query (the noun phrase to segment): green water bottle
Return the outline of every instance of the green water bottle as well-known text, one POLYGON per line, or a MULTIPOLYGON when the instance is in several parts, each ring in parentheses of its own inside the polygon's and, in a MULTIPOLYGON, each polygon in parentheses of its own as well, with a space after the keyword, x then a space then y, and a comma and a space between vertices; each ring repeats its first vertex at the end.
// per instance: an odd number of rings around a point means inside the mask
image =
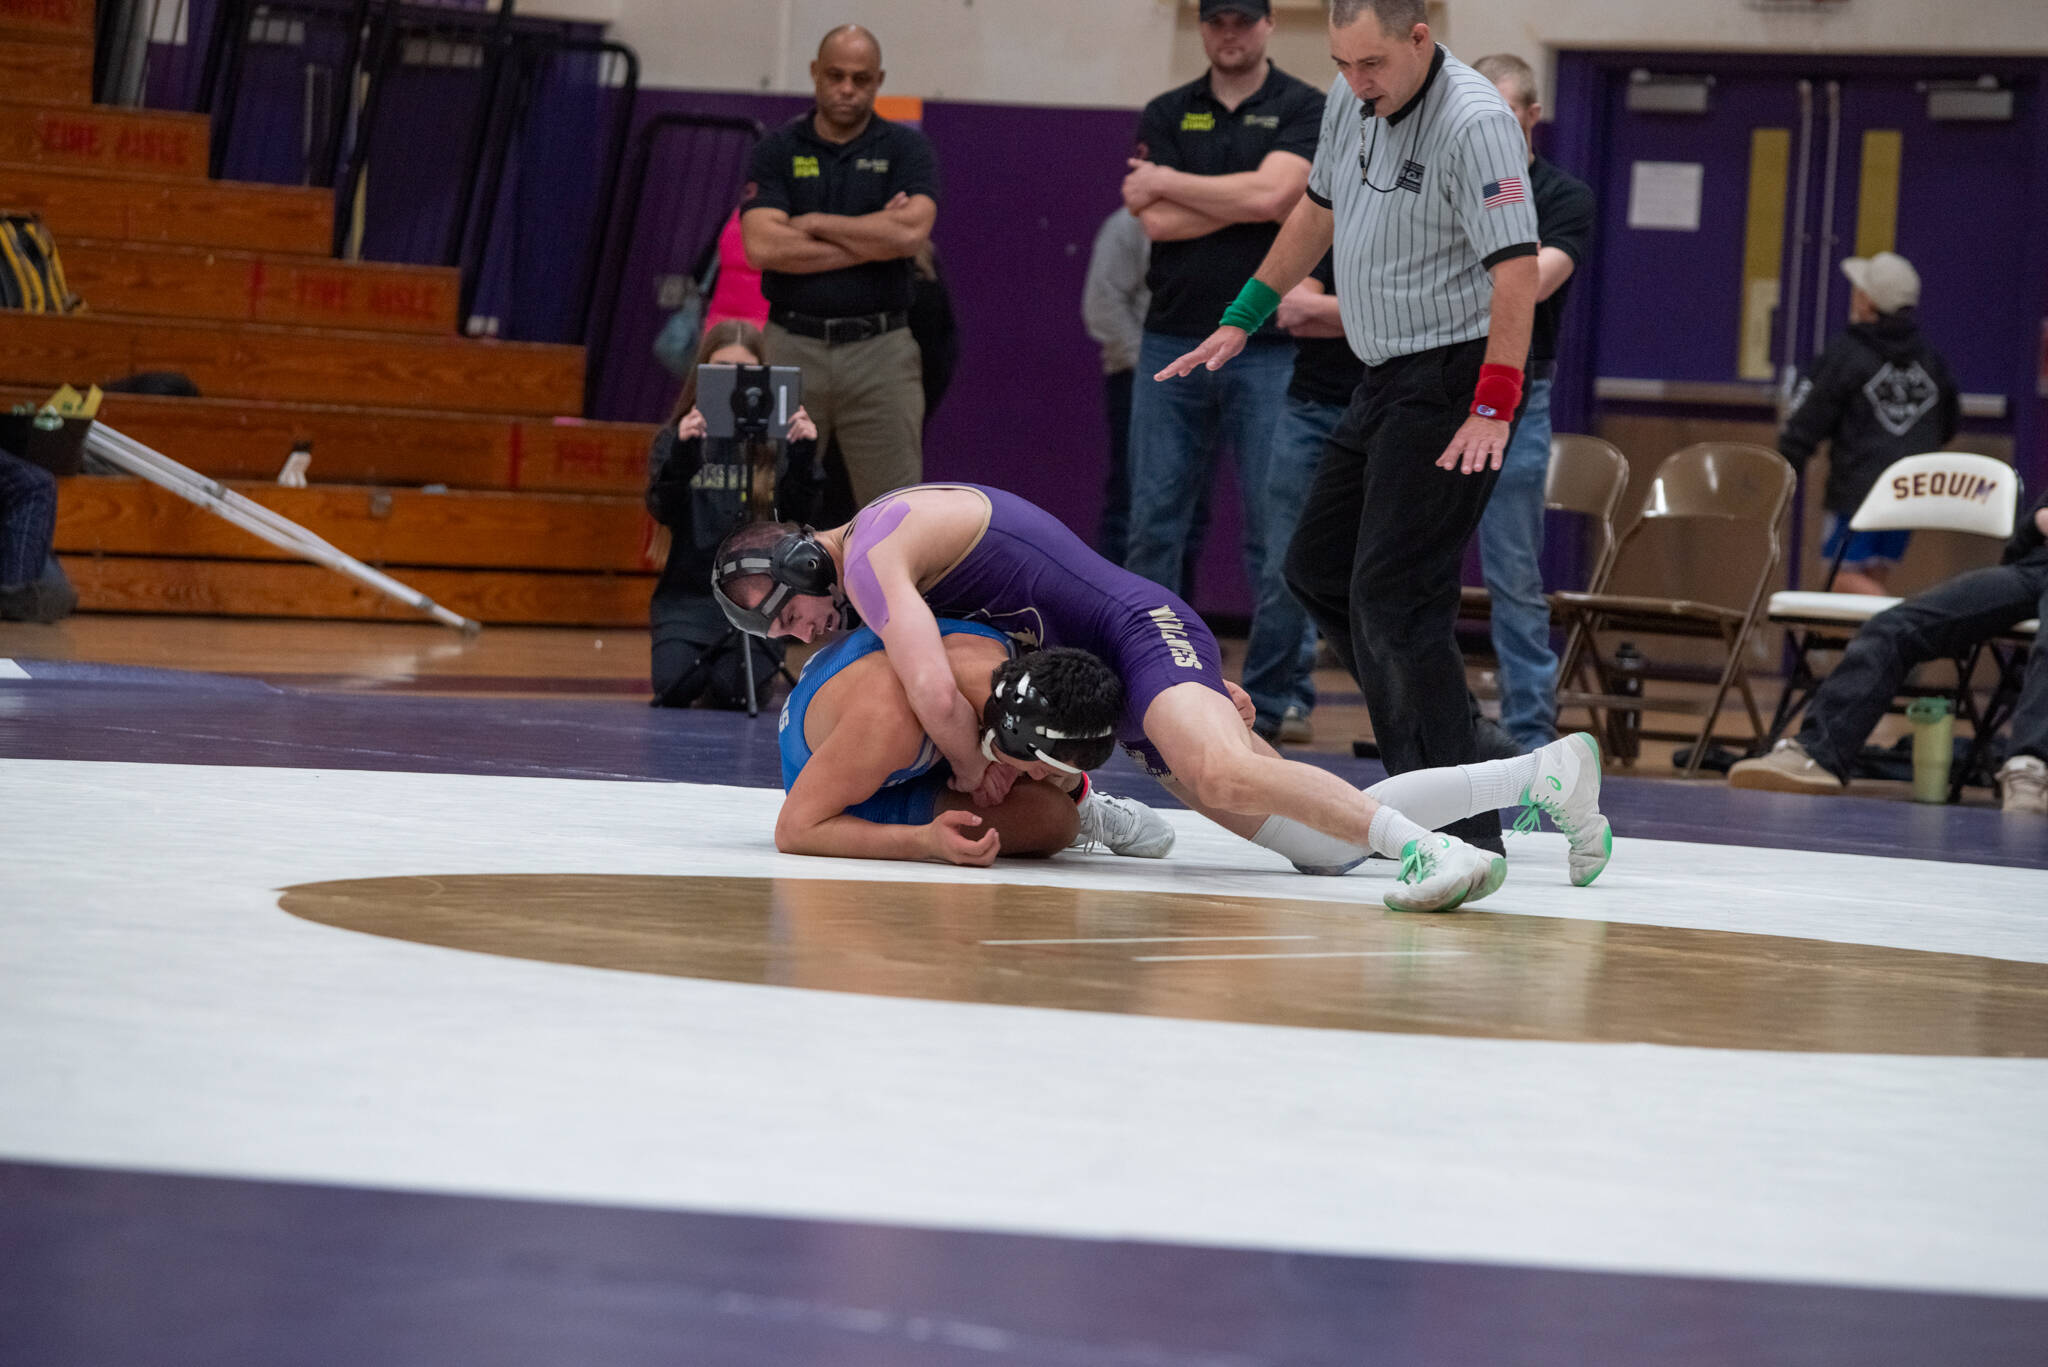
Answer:
POLYGON ((1943 804, 1948 800, 1953 749, 1953 718, 1950 699, 1935 697, 1915 698, 1906 709, 1907 720, 1912 724, 1913 799, 1922 803, 1943 804))

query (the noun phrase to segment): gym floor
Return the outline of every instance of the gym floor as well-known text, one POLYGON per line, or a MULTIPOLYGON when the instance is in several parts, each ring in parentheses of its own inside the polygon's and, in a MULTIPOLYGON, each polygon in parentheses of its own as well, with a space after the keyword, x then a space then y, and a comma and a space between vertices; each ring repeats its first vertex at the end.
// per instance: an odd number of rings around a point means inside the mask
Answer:
MULTIPOLYGON (((84 618, 0 635, 0 1324, 22 1363, 1100 1363, 2040 1363, 2048 1305, 2048 830, 1985 803, 1924 808, 1890 795, 1803 799, 1671 779, 1661 752, 1607 777, 1615 862, 1590 889, 1568 886, 1560 836, 1510 835, 1508 885, 1473 912, 1403 917, 1379 906, 1388 864, 1315 880, 1177 810, 1175 853, 1159 863, 1079 853, 976 870, 779 856, 773 719, 644 708, 645 633, 488 631, 469 643, 435 627, 84 618)), ((1368 784, 1380 771, 1347 754, 1364 718, 1335 677, 1307 758, 1368 784)), ((1121 758, 1103 786, 1169 805, 1121 758)))

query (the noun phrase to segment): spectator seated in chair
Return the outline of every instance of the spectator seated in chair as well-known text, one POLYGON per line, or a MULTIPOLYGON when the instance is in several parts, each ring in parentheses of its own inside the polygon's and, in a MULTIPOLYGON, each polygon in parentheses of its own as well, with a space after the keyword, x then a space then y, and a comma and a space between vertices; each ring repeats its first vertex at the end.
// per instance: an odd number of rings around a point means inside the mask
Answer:
MULTIPOLYGON (((802 408, 791 421, 773 470, 749 466, 744 446, 730 439, 706 437, 706 421, 696 407, 695 370, 686 379, 673 415, 657 436, 650 454, 646 509, 667 535, 667 556, 650 604, 654 704, 687 708, 701 697, 711 706, 743 708, 747 705, 741 644, 733 637, 726 649, 727 623, 708 591, 714 550, 724 536, 750 516, 766 519, 781 514, 801 520, 812 515, 817 475, 816 429, 802 408)), ((699 363, 761 365, 762 337, 758 329, 743 320, 728 320, 708 328, 696 355, 699 363)), ((756 689, 764 689, 782 660, 779 644, 754 641, 756 689)))
MULTIPOLYGON (((1836 668, 1813 695, 1798 738, 1782 740, 1768 755, 1735 764, 1728 775, 1731 787, 1825 794, 1842 793, 1858 752, 1914 667, 1929 660, 1958 657, 1976 644, 2009 631, 2030 618, 2048 617, 2048 494, 2018 524, 1999 565, 1958 575, 1872 618, 1854 637, 1836 668)), ((2048 816, 2048 653, 2036 635, 2013 716, 2010 757, 1997 774, 2005 811, 2048 816)))
POLYGON ((70 614, 78 598, 51 555, 57 510, 57 480, 47 469, 0 449, 0 620, 52 623, 70 614))

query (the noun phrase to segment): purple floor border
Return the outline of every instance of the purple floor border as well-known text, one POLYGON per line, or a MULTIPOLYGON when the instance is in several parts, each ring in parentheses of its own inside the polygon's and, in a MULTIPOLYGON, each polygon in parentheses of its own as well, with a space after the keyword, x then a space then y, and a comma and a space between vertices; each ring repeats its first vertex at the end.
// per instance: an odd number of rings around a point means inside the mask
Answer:
POLYGON ((266 1367, 608 1364, 718 1363, 722 1367, 935 1367, 1002 1362, 1088 1367, 1300 1367, 1371 1362, 1413 1367, 1530 1367, 1626 1362, 1631 1367, 2033 1365, 2048 1339, 2048 1301, 1117 1242, 592 1206, 0 1163, 0 1358, 43 1367, 261 1364, 266 1367))
MULTIPOLYGON (((521 700, 296 691, 228 676, 25 664, 31 679, 0 682, 0 758, 236 765, 774 786, 780 780, 774 716, 639 708, 624 703, 561 699, 521 700)), ((1733 791, 1717 779, 1684 781, 1610 775, 1603 802, 1623 840, 1629 837, 2048 868, 2048 824, 1982 807, 1929 806, 1868 798, 1817 798, 1733 791)), ((1104 786, 1168 807, 1174 802, 1121 755, 1103 771, 1104 786)), ((1306 758, 1364 787, 1385 775, 1379 764, 1315 754, 1306 758)))

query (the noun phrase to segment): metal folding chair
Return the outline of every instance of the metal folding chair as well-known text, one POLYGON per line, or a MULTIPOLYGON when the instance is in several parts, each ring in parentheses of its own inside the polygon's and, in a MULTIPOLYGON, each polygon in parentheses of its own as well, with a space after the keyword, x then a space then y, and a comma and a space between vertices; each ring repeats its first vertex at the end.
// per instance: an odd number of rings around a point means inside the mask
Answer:
MULTIPOLYGON (((1887 468, 1850 520, 1850 531, 1912 530, 1958 532, 2002 542, 2011 535, 2020 502, 2020 482, 2013 468, 1994 458, 1970 453, 1936 452, 1906 457, 1887 468)), ((1785 686, 1774 713, 1765 748, 1783 736, 1811 700, 1826 676, 1813 659, 1816 654, 1840 652, 1869 620, 1905 600, 1900 596, 1834 593, 1823 591, 1782 591, 1772 594, 1766 620, 1787 629, 1790 660, 1785 686)), ((1951 801, 1982 759, 1983 744, 1998 727, 1993 712, 2002 699, 2007 711, 2017 694, 2016 671, 2024 661, 2025 641, 2017 651, 1995 649, 1986 641, 1951 659, 1957 680, 1952 688, 1907 685, 1901 697, 1935 696, 1949 698, 1959 719, 1969 722, 1977 739, 1970 762, 1953 770, 1951 801), (1988 706, 1980 708, 1970 683, 1988 648, 1998 663, 2001 677, 1988 706)), ((1847 537, 1829 567, 1826 584, 1834 584, 1847 550, 1847 537)))
POLYGON ((1564 679, 1577 682, 1590 670, 1594 689, 1560 689, 1559 706, 1586 705, 1611 736, 1615 715, 1672 712, 1703 717, 1697 733, 1637 728, 1640 737, 1693 743, 1684 774, 1696 775, 1713 740, 1720 709, 1731 690, 1740 693, 1749 714, 1754 740, 1767 730, 1747 675, 1747 651, 1782 554, 1782 529, 1796 485, 1795 471, 1774 450, 1746 444, 1708 442, 1686 447, 1660 463, 1647 491, 1639 517, 1620 540, 1599 592, 1560 592, 1552 600, 1569 621, 1575 643, 1564 679), (1622 635, 1633 641, 1670 638, 1717 643, 1722 659, 1711 673, 1646 656, 1638 666, 1623 670, 1599 648, 1602 634, 1622 635), (1712 552, 1674 562, 1665 534, 1679 524, 1712 532, 1712 552), (1626 691, 1652 681, 1695 680, 1704 677, 1715 681, 1710 699, 1626 691), (1611 592, 1612 585, 1662 581, 1679 591, 1660 595, 1611 592))

